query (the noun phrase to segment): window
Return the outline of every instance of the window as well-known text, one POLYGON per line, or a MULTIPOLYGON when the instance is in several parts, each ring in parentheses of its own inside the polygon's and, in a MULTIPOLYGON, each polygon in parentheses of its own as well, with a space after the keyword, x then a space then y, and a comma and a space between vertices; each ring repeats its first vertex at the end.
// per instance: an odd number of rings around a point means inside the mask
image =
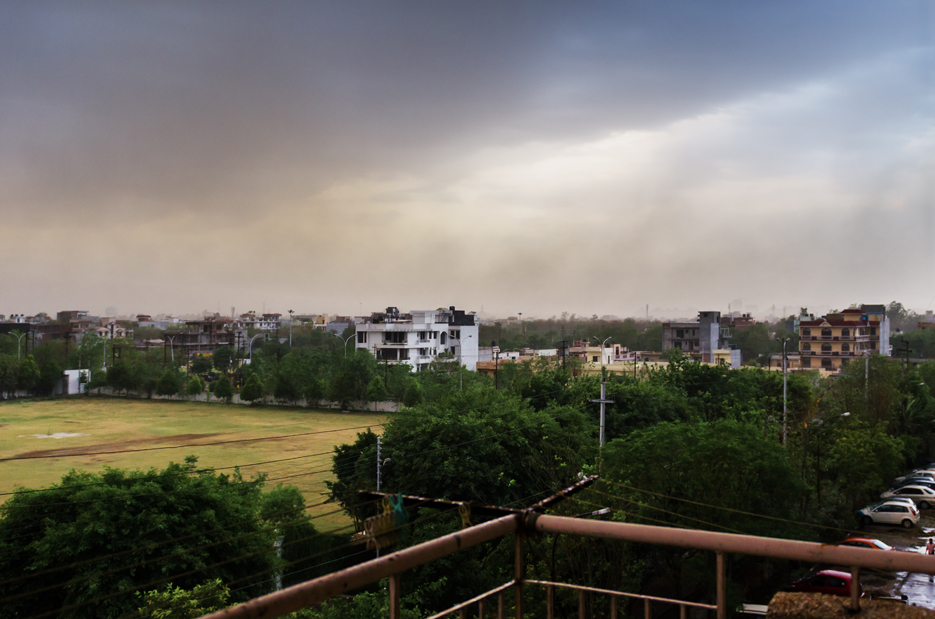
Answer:
POLYGON ((596 363, 599 362, 599 357, 597 356, 593 356, 592 358, 592 362, 596 363))
POLYGON ((440 343, 441 345, 445 345, 447 340, 447 334, 443 331, 440 336, 440 343))
POLYGON ((810 357, 806 357, 801 359, 801 364, 803 368, 810 368, 811 366, 811 359, 810 357))
POLYGON ((832 362, 830 358, 826 358, 822 359, 822 367, 827 368, 831 368, 832 366, 832 362))
POLYGON ((685 330, 680 329, 676 330, 676 337, 682 339, 680 338, 684 338, 684 331, 685 330))
POLYGON ((869 348, 872 350, 875 350, 876 348, 876 342, 870 342, 869 344, 869 348))
POLYGON ((850 335, 850 330, 847 328, 843 328, 841 332, 841 336, 844 337, 849 337, 850 335))
POLYGON ((876 334, 876 328, 870 328, 870 334, 871 336, 875 336, 876 334))
POLYGON ((357 335, 357 343, 362 344, 366 344, 367 342, 367 332, 358 332, 357 335))
POLYGON ((848 586, 845 580, 839 577, 829 576, 828 579, 828 586, 836 588, 844 588, 848 586))
POLYGON ((822 328, 821 331, 821 336, 824 337, 830 337, 832 334, 832 329, 828 328, 822 328))
POLYGON ((850 351, 850 347, 848 343, 843 343, 841 347, 841 351, 844 352, 848 352, 850 351))
POLYGON ((407 333, 403 332, 384 332, 384 344, 401 344, 406 343, 407 339, 407 333))
POLYGON ((803 328, 802 331, 802 335, 805 336, 810 336, 811 334, 810 328, 803 328))
POLYGON ((823 343, 822 345, 821 343, 821 352, 825 353, 826 352, 831 352, 831 344, 827 343, 823 343))
POLYGON ((803 343, 802 348, 803 351, 811 351, 811 344, 809 343, 803 343))

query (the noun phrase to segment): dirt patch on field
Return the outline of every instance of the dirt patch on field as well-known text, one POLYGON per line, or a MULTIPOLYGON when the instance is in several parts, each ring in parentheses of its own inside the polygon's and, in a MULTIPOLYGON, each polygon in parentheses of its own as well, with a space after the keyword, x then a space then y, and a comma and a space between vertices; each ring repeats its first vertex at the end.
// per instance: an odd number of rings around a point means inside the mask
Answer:
POLYGON ((110 442, 91 445, 55 449, 35 450, 18 454, 17 459, 61 457, 83 454, 91 455, 95 453, 105 453, 123 450, 144 449, 148 447, 155 447, 165 443, 176 444, 192 444, 192 446, 199 446, 194 441, 220 436, 222 433, 204 433, 202 434, 185 434, 110 442))

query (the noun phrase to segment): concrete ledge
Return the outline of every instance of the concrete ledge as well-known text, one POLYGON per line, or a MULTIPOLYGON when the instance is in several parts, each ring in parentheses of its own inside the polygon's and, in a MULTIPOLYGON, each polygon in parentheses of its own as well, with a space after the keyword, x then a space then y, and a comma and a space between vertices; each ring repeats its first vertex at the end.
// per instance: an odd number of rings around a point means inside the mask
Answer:
POLYGON ((772 619, 906 619, 935 619, 935 611, 929 610, 892 601, 861 599, 861 611, 853 614, 848 610, 849 598, 813 593, 789 593, 783 592, 775 595, 768 605, 767 618, 772 619))

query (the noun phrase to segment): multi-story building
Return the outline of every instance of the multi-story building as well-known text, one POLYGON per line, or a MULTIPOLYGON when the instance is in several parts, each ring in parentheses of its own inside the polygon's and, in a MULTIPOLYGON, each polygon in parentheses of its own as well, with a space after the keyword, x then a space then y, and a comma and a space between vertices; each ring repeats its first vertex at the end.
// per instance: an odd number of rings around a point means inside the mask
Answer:
POLYGON ((729 328, 721 325, 721 315, 719 311, 701 311, 697 322, 668 322, 662 324, 663 332, 662 350, 675 348, 680 349, 683 353, 694 356, 700 356, 702 362, 709 363, 715 363, 714 351, 728 349, 728 339, 731 338, 729 328))
POLYGON ((799 351, 802 369, 823 369, 830 372, 839 371, 846 362, 862 355, 874 353, 889 356, 891 351, 889 340, 890 325, 885 313, 885 305, 862 305, 858 308, 853 308, 834 313, 815 319, 799 321, 799 351))
POLYGON ((241 315, 238 321, 239 326, 244 329, 253 329, 274 332, 278 332, 281 326, 281 321, 282 315, 279 313, 265 313, 259 316, 253 311, 241 315))
MULTIPOLYGON (((213 353, 219 346, 234 346, 237 339, 234 323, 231 319, 207 317, 203 320, 186 321, 185 323, 191 330, 166 330, 163 335, 165 346, 171 350, 174 356, 181 353, 186 356, 197 353, 213 353)), ((246 335, 242 332, 241 339, 246 335)))
POLYGON ((467 313, 452 306, 447 310, 412 311, 404 315, 395 307, 388 307, 385 312, 373 313, 369 318, 356 325, 356 348, 369 351, 379 361, 394 364, 405 363, 411 365, 414 371, 424 371, 439 354, 449 352, 460 364, 474 371, 478 357, 478 327, 473 313, 467 313))

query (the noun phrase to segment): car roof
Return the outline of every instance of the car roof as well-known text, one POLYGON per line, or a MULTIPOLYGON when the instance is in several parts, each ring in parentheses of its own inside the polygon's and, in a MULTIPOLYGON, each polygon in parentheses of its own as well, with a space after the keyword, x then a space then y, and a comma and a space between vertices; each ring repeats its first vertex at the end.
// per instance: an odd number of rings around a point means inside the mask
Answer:
POLYGON ((873 538, 857 537, 849 537, 842 541, 846 542, 851 541, 870 542, 871 543, 881 541, 873 538))
POLYGON ((905 488, 914 488, 924 490, 932 491, 931 487, 918 485, 909 484, 901 487, 897 490, 907 489, 905 488))
POLYGON ((828 569, 817 572, 817 575, 823 575, 834 576, 848 580, 851 578, 851 573, 837 570, 828 569))

